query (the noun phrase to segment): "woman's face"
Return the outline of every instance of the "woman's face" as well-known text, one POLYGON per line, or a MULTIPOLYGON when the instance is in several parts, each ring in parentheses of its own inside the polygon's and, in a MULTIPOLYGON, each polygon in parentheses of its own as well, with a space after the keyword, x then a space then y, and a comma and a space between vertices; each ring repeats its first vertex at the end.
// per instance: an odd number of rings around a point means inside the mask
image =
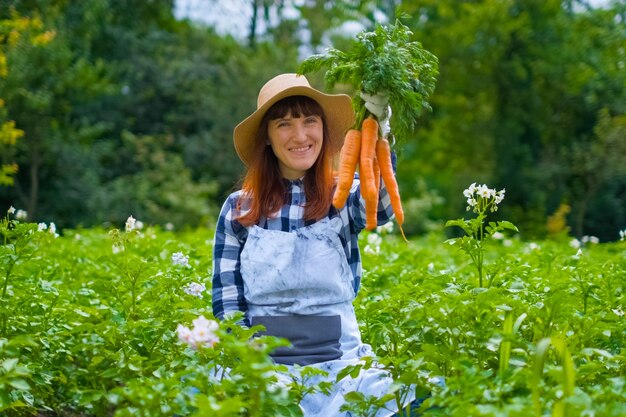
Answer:
POLYGON ((300 178, 314 165, 322 149, 323 135, 323 122, 321 117, 315 115, 294 117, 289 113, 281 118, 269 120, 268 134, 271 147, 279 162, 279 166, 283 177, 292 180, 300 178))

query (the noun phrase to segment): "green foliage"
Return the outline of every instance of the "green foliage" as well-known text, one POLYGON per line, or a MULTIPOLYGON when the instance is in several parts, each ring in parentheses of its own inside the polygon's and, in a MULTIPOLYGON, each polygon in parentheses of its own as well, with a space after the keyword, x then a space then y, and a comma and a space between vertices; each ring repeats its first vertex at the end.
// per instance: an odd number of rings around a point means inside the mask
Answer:
POLYGON ((589 204, 604 187, 614 178, 622 178, 626 176, 626 166, 622 160, 626 152, 626 115, 612 117, 606 108, 599 112, 597 124, 594 130, 592 139, 588 142, 582 143, 576 143, 566 152, 570 163, 572 196, 576 197, 576 210, 573 223, 575 227, 575 235, 582 236, 584 221, 589 209, 589 204))
MULTIPOLYGON (((43 32, 41 20, 37 18, 33 19, 21 17, 13 12, 10 17, 0 21, 0 79, 7 77, 9 70, 6 55, 25 44, 36 47, 44 47, 54 37, 53 33, 43 32)), ((0 156, 0 186, 13 186, 14 178, 18 171, 18 166, 15 160, 15 149, 17 140, 24 135, 24 131, 15 127, 15 120, 7 120, 7 111, 4 98, 0 96, 0 156)))
MULTIPOLYGON (((289 375, 269 360, 268 352, 286 341, 269 337, 250 339, 258 329, 244 329, 236 325, 237 316, 219 325, 216 345, 195 349, 176 337, 179 324, 185 326, 202 315, 210 319, 211 230, 199 229, 174 233, 128 221, 125 228, 64 230, 60 237, 53 226, 20 222, 10 212, 0 224, 0 283, 4 288, 0 305, 0 407, 8 417, 49 412, 63 415, 102 416, 214 415, 219 416, 301 416, 297 403, 304 395, 330 389, 329 383, 315 383, 320 373, 304 367, 289 375), (190 284, 205 285, 201 291, 190 291, 190 284)), ((371 398, 355 393, 349 395, 345 408, 366 416, 393 400, 400 405, 410 392, 426 398, 419 412, 425 416, 438 415, 497 416, 548 415, 554 410, 566 410, 566 415, 592 414, 615 417, 623 414, 626 334, 624 330, 625 242, 594 244, 587 241, 578 255, 567 239, 532 242, 498 236, 484 241, 485 263, 499 262, 500 272, 488 288, 476 288, 474 265, 460 252, 446 243, 441 230, 407 243, 392 234, 364 233, 359 240, 364 250, 362 287, 355 304, 363 340, 377 353, 339 376, 346 377, 370 366, 387 368, 398 385, 386 398, 371 398)))
POLYGON ((181 155, 168 151, 166 145, 168 137, 138 136, 126 132, 122 134, 123 144, 118 150, 122 159, 127 161, 126 172, 101 185, 100 189, 94 191, 89 205, 92 217, 109 223, 118 224, 124 221, 129 213, 144 221, 148 218, 151 223, 164 225, 168 223, 178 228, 188 225, 193 227, 205 224, 215 216, 215 207, 206 203, 217 193, 217 184, 213 182, 198 183, 193 181, 191 170, 184 164, 181 155))
MULTIPOLYGON (((421 67, 420 80, 437 78, 437 89, 426 94, 408 87, 417 103, 432 107, 432 112, 419 111, 411 100, 398 100, 419 124, 399 135, 397 120, 391 122, 404 146, 395 147, 401 160, 397 171, 404 202, 412 202, 405 227, 424 234, 433 222, 459 217, 465 207, 458 191, 472 180, 508 187, 509 204, 500 213, 520 227, 528 238, 546 236, 546 218, 564 203, 572 208, 564 226, 577 236, 594 235, 604 241, 616 238, 614 229, 624 227, 626 213, 623 190, 626 179, 619 164, 624 108, 624 4, 612 1, 602 8, 574 7, 572 1, 404 1, 397 9, 394 1, 331 2, 315 0, 296 4, 300 18, 287 13, 286 2, 251 4, 268 26, 267 33, 256 32, 254 48, 203 25, 174 19, 171 0, 149 5, 139 0, 78 2, 44 1, 3 1, 0 12, 5 38, 1 43, 6 62, 0 57, 1 132, 12 141, 18 129, 24 132, 14 145, 2 146, 0 176, 5 185, 14 180, 15 186, 0 186, 0 199, 7 205, 19 205, 28 211, 31 220, 52 220, 62 227, 90 226, 119 220, 126 208, 115 206, 115 216, 108 216, 99 207, 112 207, 132 191, 136 166, 131 155, 120 155, 119 150, 128 146, 123 135, 164 138, 160 152, 181 155, 190 175, 190 188, 218 187, 206 200, 207 210, 214 212, 241 176, 242 168, 232 146, 232 127, 254 110, 258 88, 276 73, 297 71, 299 57, 332 42, 330 51, 344 51, 345 56, 362 49, 364 58, 383 43, 396 44, 383 60, 362 67, 377 84, 406 82, 409 87, 415 69, 409 64, 396 74, 385 65, 412 56, 409 50, 430 51, 437 57, 438 67, 421 67), (431 195, 414 182, 421 177, 446 205, 430 206, 431 195), (352 26, 364 29, 356 40, 349 33, 352 26)), ((172 204, 153 208, 159 217, 176 215, 172 204)), ((337 85, 341 91, 363 87, 337 85)), ((354 70, 347 65, 337 76, 354 70)))
POLYGON ((405 218, 403 229, 406 235, 422 235, 439 229, 442 222, 439 218, 437 212, 441 210, 445 202, 437 190, 429 189, 426 182, 423 178, 419 178, 414 181, 414 187, 403 190, 406 195, 411 196, 403 199, 403 207, 405 218))
POLYGON ((502 260, 500 274, 489 288, 475 288, 474 265, 466 261, 465 256, 432 235, 427 239, 413 240, 411 248, 387 237, 380 245, 380 252, 366 257, 364 261, 365 275, 357 309, 363 337, 372 345, 383 363, 397 365, 401 378, 432 394, 420 410, 424 415, 467 415, 471 416, 536 415, 532 395, 539 395, 541 415, 546 415, 566 404, 568 416, 595 412, 617 416, 626 403, 623 393, 615 395, 623 384, 623 329, 614 328, 623 318, 623 309, 615 304, 616 279, 623 285, 624 281, 614 274, 616 268, 623 272, 626 266, 620 258, 624 253, 624 245, 610 244, 586 246, 579 258, 566 242, 524 242, 514 239, 492 239, 485 242, 485 254, 489 261, 502 260), (588 287, 609 277, 610 288, 601 295, 588 287), (545 337, 563 340, 554 357, 546 347, 545 337), (437 387, 430 378, 445 375, 446 388, 437 387), (597 378, 591 376, 591 368, 609 374, 597 378), (580 279, 567 271, 587 272, 580 279), (603 274, 599 267, 611 265, 611 271, 603 274), (566 350, 572 361, 560 359, 566 350), (601 351, 591 355, 590 345, 601 351))
POLYGON ((437 57, 423 48, 421 43, 412 39, 413 33, 397 19, 393 25, 385 25, 377 24, 373 31, 359 33, 346 52, 331 47, 325 54, 309 56, 301 64, 297 72, 304 74, 327 68, 324 78, 329 88, 339 83, 346 83, 358 91, 352 99, 357 116, 355 124, 358 129, 367 115, 363 100, 358 93, 362 92, 370 95, 383 94, 387 96, 392 109, 391 126, 393 133, 402 140, 417 127, 417 120, 423 109, 430 109, 429 99, 434 90, 438 71, 438 62, 437 57))
MULTIPOLYGON (((623 26, 624 2, 611 2, 602 8, 573 7, 569 1, 519 1, 501 2, 488 0, 461 2, 428 0, 421 2, 403 2, 401 9, 412 16, 407 23, 426 47, 439 58, 440 68, 436 92, 430 101, 434 111, 426 116, 414 139, 403 147, 404 164, 397 167, 401 190, 410 189, 414 176, 423 176, 448 202, 443 218, 455 218, 465 207, 457 192, 471 180, 507 187, 509 203, 501 213, 521 228, 527 236, 545 237, 545 220, 563 201, 573 207, 568 223, 576 235, 592 234, 604 240, 615 239, 614 230, 626 221, 619 207, 623 205, 623 177, 612 175, 612 187, 604 186, 596 197, 576 191, 580 184, 577 178, 575 187, 569 180, 574 179, 569 149, 579 145, 584 149, 595 140, 592 133, 599 120, 599 111, 606 107, 612 117, 624 115, 624 70, 618 68, 624 60, 623 46, 626 33, 623 26), (596 201, 610 202, 603 213, 586 209, 586 197, 596 201), (580 222, 576 217, 580 209, 587 213, 580 222), (611 226, 604 221, 609 215, 611 226)), ((611 155, 610 147, 604 147, 604 155, 611 155)))
MULTIPOLYGON (((16 121, 16 126, 28 125, 13 155, 21 168, 15 177, 16 188, 0 188, 0 197, 5 203, 22 206, 33 220, 54 220, 61 228, 118 223, 131 211, 145 222, 195 225, 211 216, 238 180, 243 168, 232 146, 232 127, 253 109, 258 89, 266 79, 283 70, 293 71, 297 57, 297 47, 286 43, 280 50, 270 43, 259 43, 252 52, 231 38, 218 36, 213 30, 174 20, 170 1, 148 7, 142 2, 131 1, 123 3, 103 0, 91 4, 44 1, 31 8, 24 2, 14 3, 17 11, 27 16, 41 16, 44 28, 56 34, 44 51, 21 45, 7 59, 16 70, 0 83, 9 112, 7 116, 16 121), (135 155, 140 149, 132 142, 148 142, 155 156, 135 155)), ((0 7, 0 16, 9 12, 0 7)), ((13 156, 3 152, 2 158, 13 156)))
POLYGON ((557 352, 561 364, 562 372, 561 384, 563 391, 562 397, 554 402, 552 415, 555 417, 564 417, 568 415, 567 410, 567 400, 574 394, 575 382, 575 377, 574 364, 570 353, 564 341, 559 338, 545 338, 538 342, 534 360, 534 377, 532 382, 533 392, 533 402, 535 410, 535 416, 540 417, 542 412, 540 393, 540 382, 549 347, 552 345, 557 352))
MULTIPOLYGON (((0 80, 0 89, 7 104, 7 114, 24 132, 23 137, 17 142, 14 155, 15 161, 21 168, 15 177, 15 190, 7 190, 16 197, 12 200, 26 209, 32 219, 36 218, 43 188, 58 194, 64 187, 54 187, 55 177, 66 168, 58 165, 54 155, 66 146, 80 149, 84 155, 88 155, 93 138, 93 132, 98 126, 84 127, 72 117, 75 108, 108 91, 111 85, 107 76, 107 70, 102 61, 91 59, 73 48, 71 35, 63 25, 63 20, 53 21, 58 15, 56 7, 51 7, 45 17, 36 10, 25 8, 23 20, 38 22, 41 27, 32 29, 14 40, 14 46, 7 51, 8 75, 0 80), (31 40, 35 30, 41 33, 42 40, 37 42, 31 40)), ((65 200, 56 198, 56 205, 65 200)), ((2 10, 3 15, 9 11, 2 10)))

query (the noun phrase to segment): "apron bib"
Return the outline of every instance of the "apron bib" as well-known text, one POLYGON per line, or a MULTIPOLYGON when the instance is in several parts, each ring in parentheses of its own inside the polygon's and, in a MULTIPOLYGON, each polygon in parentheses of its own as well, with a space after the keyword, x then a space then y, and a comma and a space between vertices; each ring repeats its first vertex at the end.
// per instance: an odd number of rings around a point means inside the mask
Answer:
MULTIPOLYGON (((266 329, 265 334, 288 339, 293 346, 279 348, 271 355, 277 363, 288 365, 291 373, 299 371, 293 365, 302 365, 314 366, 327 372, 329 376, 316 378, 313 384, 322 380, 335 381, 337 373, 347 366, 357 364, 362 357, 373 355, 371 347, 362 343, 359 329, 352 303, 355 297, 353 278, 339 235, 342 226, 341 217, 321 220, 311 225, 288 232, 268 230, 255 226, 249 228, 248 237, 241 255, 241 271, 244 284, 244 295, 248 305, 248 316, 252 325, 262 324, 266 329)), ((380 397, 389 392, 393 381, 385 371, 371 368, 362 372, 357 378, 347 377, 336 383, 330 395, 319 393, 306 395, 300 404, 306 417, 330 417, 351 415, 338 410, 344 403, 343 397, 347 392, 356 391, 380 397)), ((389 410, 380 410, 375 416, 380 417, 393 415, 397 410, 394 400, 388 403, 389 410)))

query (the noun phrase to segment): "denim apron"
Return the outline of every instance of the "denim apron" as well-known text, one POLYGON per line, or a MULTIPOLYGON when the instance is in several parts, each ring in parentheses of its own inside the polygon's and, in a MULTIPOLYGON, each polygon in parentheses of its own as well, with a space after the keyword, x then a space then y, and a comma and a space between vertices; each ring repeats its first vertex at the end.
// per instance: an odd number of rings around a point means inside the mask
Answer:
MULTIPOLYGON (((298 365, 314 366, 328 373, 327 377, 314 378, 312 382, 335 381, 337 373, 347 366, 357 364, 363 356, 374 356, 370 346, 362 342, 352 302, 355 297, 353 278, 339 235, 342 225, 341 217, 327 218, 310 225, 288 232, 264 229, 253 225, 248 230, 248 237, 241 255, 241 271, 244 284, 244 295, 248 305, 248 316, 252 325, 263 325, 266 329, 265 334, 288 339, 292 346, 278 348, 272 355, 275 362, 287 365, 291 372, 298 372, 298 365)), ((348 416, 352 414, 338 411, 344 403, 344 394, 353 391, 358 391, 366 395, 381 397, 389 392, 393 381, 385 371, 371 368, 363 371, 355 378, 347 377, 335 384, 330 394, 316 393, 306 395, 300 404, 306 417, 321 417, 348 416)), ((398 410, 395 401, 390 401, 385 409, 379 411, 375 417, 391 416, 398 410)), ((406 403, 412 401, 414 397, 407 397, 406 403)))

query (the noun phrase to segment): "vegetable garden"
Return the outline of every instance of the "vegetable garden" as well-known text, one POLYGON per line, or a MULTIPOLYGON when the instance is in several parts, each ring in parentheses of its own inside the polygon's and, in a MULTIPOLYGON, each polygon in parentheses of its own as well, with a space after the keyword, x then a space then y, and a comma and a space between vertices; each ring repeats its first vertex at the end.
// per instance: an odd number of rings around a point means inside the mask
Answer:
MULTIPOLYGON (((0 226, 3 242, 0 248, 0 412, 7 416, 156 416, 160 415, 235 416, 299 416, 298 400, 312 389, 325 389, 324 383, 307 389, 302 382, 317 377, 304 367, 301 372, 277 383, 281 368, 272 363, 267 352, 284 341, 267 337, 253 338, 255 330, 239 328, 231 322, 214 323, 211 318, 210 281, 212 230, 202 229, 175 232, 156 226, 145 226, 131 218, 121 229, 55 230, 54 225, 26 223, 9 210, 0 226)), ((521 240, 508 223, 488 223, 478 212, 472 212, 448 226, 479 225, 484 233, 478 242, 471 234, 449 240, 441 230, 406 242, 388 226, 360 235, 364 258, 364 275, 356 306, 364 340, 373 346, 379 365, 388 368, 398 383, 397 396, 408 386, 427 397, 420 410, 424 416, 623 416, 626 411, 625 305, 626 242, 595 243, 595 239, 573 240, 565 235, 551 240, 532 242, 521 240), (473 241, 474 254, 481 253, 482 283, 474 259, 466 249, 473 241)), ((354 392, 347 407, 362 417, 370 415, 389 399, 365 398, 354 392)))
MULTIPOLYGON (((355 416, 373 416, 394 397, 399 404, 409 389, 424 400, 418 413, 424 416, 569 416, 614 417, 626 415, 626 298, 626 230, 616 231, 613 242, 600 242, 590 235, 577 240, 569 235, 564 202, 581 195, 576 234, 580 234, 591 196, 605 184, 613 184, 608 196, 623 184, 623 165, 619 158, 625 122, 616 103, 591 89, 586 100, 573 93, 566 101, 561 90, 547 91, 551 81, 538 71, 538 87, 527 89, 525 69, 507 67, 525 52, 519 37, 528 36, 528 51, 535 51, 535 37, 511 29, 513 36, 483 34, 487 45, 499 37, 513 40, 502 52, 502 64, 486 71, 490 55, 470 59, 472 72, 459 65, 460 77, 446 77, 464 88, 479 86, 492 74, 496 85, 486 92, 499 104, 465 106, 484 94, 470 89, 465 98, 453 93, 439 102, 452 107, 431 121, 441 138, 407 146, 405 170, 419 176, 427 172, 453 190, 466 174, 465 161, 485 158, 482 139, 494 113, 503 119, 492 126, 494 142, 492 160, 499 162, 496 179, 508 182, 518 212, 534 184, 544 185, 545 178, 515 179, 508 170, 535 171, 532 157, 519 168, 508 163, 526 154, 524 140, 539 125, 549 132, 533 141, 539 147, 573 135, 561 125, 550 135, 553 114, 527 100, 529 108, 511 99, 540 92, 555 103, 586 103, 585 113, 574 106, 563 119, 585 119, 579 115, 598 112, 599 123, 594 135, 572 126, 581 143, 593 136, 600 144, 574 147, 571 153, 535 147, 528 155, 563 155, 546 166, 572 165, 572 171, 555 178, 530 207, 543 207, 564 176, 571 179, 570 190, 550 204, 560 208, 546 220, 543 210, 537 224, 560 221, 543 240, 530 240, 522 228, 495 215, 506 193, 472 183, 463 193, 468 208, 464 218, 450 220, 419 235, 401 231, 412 220, 394 207, 397 222, 365 231, 360 235, 364 272, 355 306, 363 338, 378 355, 346 369, 338 378, 347 378, 372 365, 387 369, 397 383, 394 391, 379 399, 352 392, 344 408, 355 416), (533 127, 510 135, 508 117, 518 114, 533 127), (595 108, 605 101, 614 114, 595 108), (454 174, 438 175, 442 163, 454 174), (512 73, 525 82, 508 83, 512 73), (477 113, 477 121, 457 116, 477 113)), ((213 230, 197 226, 175 231, 168 216, 178 215, 177 226, 212 217, 205 196, 217 193, 211 170, 233 164, 211 163, 210 154, 222 158, 220 135, 212 147, 193 139, 164 150, 152 135, 163 134, 150 118, 129 129, 119 121, 120 140, 143 167, 159 174, 126 177, 127 163, 119 163, 123 181, 107 183, 119 173, 84 179, 86 188, 106 191, 85 206, 79 220, 102 224, 129 199, 148 202, 151 226, 129 217, 124 225, 75 229, 75 218, 60 232, 53 223, 31 222, 24 210, 9 209, 0 216, 0 416, 76 417, 109 416, 300 416, 299 401, 311 392, 330 388, 317 371, 299 366, 293 374, 270 360, 269 352, 287 341, 256 334, 259 329, 237 327, 238 316, 219 323, 211 316, 211 273, 213 230), (178 153, 198 156, 198 172, 208 172, 209 185, 187 187, 191 177, 178 153), (166 183, 161 199, 151 200, 154 189, 166 183)), ((348 54, 336 49, 306 60, 297 70, 304 74, 329 67, 324 78, 330 88, 337 83, 351 84, 355 91, 356 128, 364 135, 372 118, 362 97, 385 93, 393 112, 389 125, 398 138, 413 134, 421 108, 427 108, 438 71, 436 58, 422 49, 405 26, 398 25, 389 33, 379 26, 361 36, 348 54)), ((452 11, 434 3, 415 19, 430 15, 434 40, 445 39, 452 57, 458 41, 462 55, 493 49, 468 46, 442 24, 452 11)), ((399 193, 391 168, 392 152, 370 153, 366 161, 355 149, 345 176, 349 185, 357 164, 370 166, 373 183, 381 177, 399 193)), ((92 146, 95 141, 83 144, 86 155, 100 148, 103 164, 124 153, 116 145, 92 146)), ((71 197, 50 191, 54 203, 39 212, 71 213, 71 197)), ((15 113, 37 117, 18 120, 18 126, 37 126, 41 104, 35 100, 15 113)), ((119 80, 121 104, 112 108, 136 108, 126 80, 119 80)), ((186 125, 192 138, 214 123, 189 123, 183 107, 179 129, 186 125)), ((53 43, 53 31, 50 36, 29 38, 33 47, 65 48, 66 43, 53 43)), ((483 10, 464 3, 460 26, 467 25, 468 9, 482 28, 483 10)), ((571 67, 579 77, 576 54, 545 68, 571 67)), ((10 185, 18 170, 3 161, 1 180, 10 185)), ((29 170, 38 179, 39 146, 33 146, 29 170)), ((238 71, 227 79, 247 80, 247 68, 231 58, 238 71)), ((67 34, 67 46, 90 37, 77 30, 67 34)), ((30 23, 39 31, 40 20, 5 19, 5 26, 30 23)), ((620 200, 615 198, 612 221, 602 218, 604 224, 618 224, 620 200)), ((23 132, 7 124, 7 135, 13 145, 23 132)), ((571 43, 567 37, 543 54, 553 60, 553 51, 571 43)), ((28 141, 70 137, 54 131, 28 141)), ((74 71, 94 88, 89 73, 79 65, 74 71)), ((600 79, 618 80, 620 60, 611 71, 600 79)), ((623 21, 593 12, 588 17, 618 23, 623 21)), ((52 65, 48 73, 67 73, 64 63, 52 65)), ((5 89, 21 94, 20 78, 5 89)), ((73 163, 63 162, 64 175, 71 179, 73 163)), ((6 48, 13 63, 22 49, 6 48)), ((107 13, 104 1, 90 22, 107 13)), ((148 93, 146 115, 157 107, 148 93)), ((564 15, 582 28, 589 21, 564 15)), ((41 126, 61 126, 55 119, 45 119, 41 126)), ((387 141, 372 132, 373 142, 386 146, 387 141)), ((89 157, 76 170, 91 171, 89 157)), ((259 55, 259 62, 282 61, 280 53, 270 60, 259 55)), ((59 190, 83 190, 60 182, 59 190)), ((224 56, 231 57, 233 48, 224 42, 224 56)), ((215 92, 209 87, 198 94, 209 97, 215 92)), ((117 71, 112 73, 144 74, 141 70, 117 71)), ((227 85, 228 94, 246 89, 227 85)), ((94 106, 92 117, 100 120, 99 106, 94 106)), ((84 130, 77 137, 103 134, 84 130)), ((61 85, 82 86, 73 79, 61 85)), ((532 54, 519 62, 536 62, 532 54)), ((548 7, 545 22, 554 20, 548 7)), ((607 82, 606 91, 620 91, 607 82)), ((228 113, 236 106, 218 106, 228 113)), ((173 70, 172 79, 185 78, 173 70)), ((577 83, 586 86, 588 74, 577 83)), ((446 201, 453 208, 460 199, 446 201)), ((164 113, 163 119, 180 120, 164 113)))

